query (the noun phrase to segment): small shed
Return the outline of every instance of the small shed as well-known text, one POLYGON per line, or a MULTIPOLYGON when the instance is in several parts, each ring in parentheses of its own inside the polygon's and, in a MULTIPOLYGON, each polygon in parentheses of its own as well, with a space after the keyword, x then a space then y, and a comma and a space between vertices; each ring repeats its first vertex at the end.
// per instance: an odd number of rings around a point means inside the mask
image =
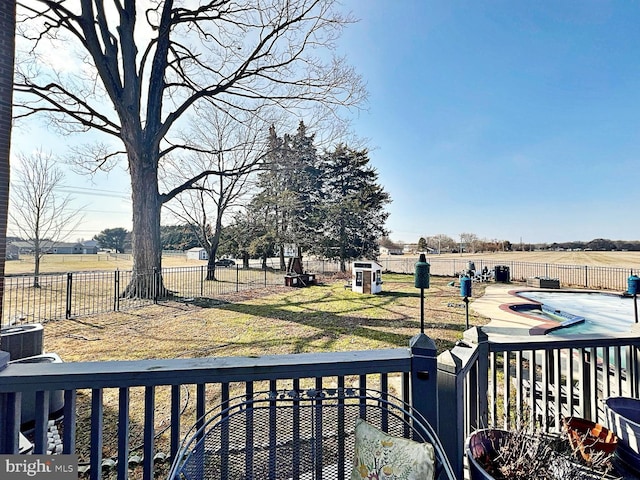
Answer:
POLYGON ((187 259, 202 260, 208 260, 208 255, 207 250, 201 247, 194 247, 188 250, 187 249, 186 255, 187 259))
POLYGON ((382 266, 375 261, 361 260, 353 263, 352 268, 352 291, 359 293, 365 293, 376 294, 382 292, 382 277, 381 279, 382 266))

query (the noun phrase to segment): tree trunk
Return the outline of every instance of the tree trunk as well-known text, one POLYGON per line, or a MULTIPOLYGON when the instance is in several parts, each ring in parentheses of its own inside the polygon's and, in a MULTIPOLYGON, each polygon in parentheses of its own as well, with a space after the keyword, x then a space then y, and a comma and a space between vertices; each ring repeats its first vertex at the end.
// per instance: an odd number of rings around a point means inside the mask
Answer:
POLYGON ((150 149, 141 148, 143 154, 130 150, 129 159, 132 191, 133 217, 132 245, 133 255, 133 277, 123 295, 132 298, 153 298, 164 297, 168 293, 163 284, 161 274, 161 254, 160 219, 161 203, 158 186, 157 163, 150 149))
POLYGON ((249 255, 247 252, 243 252, 242 254, 243 268, 248 269, 250 265, 249 264, 249 255))
POLYGON ((284 245, 281 244, 279 247, 280 271, 286 271, 286 265, 284 253, 284 245))
POLYGON ((207 273, 206 280, 216 280, 215 273, 215 263, 217 254, 217 250, 219 246, 220 242, 220 238, 222 230, 222 216, 219 210, 217 214, 216 224, 213 237, 210 240, 209 246, 210 246, 208 254, 207 273))
POLYGON ((35 288, 39 288, 40 286, 39 282, 40 268, 40 263, 42 254, 39 247, 34 248, 34 268, 33 287, 35 288))
POLYGON ((216 268, 215 264, 218 245, 216 241, 215 243, 211 248, 208 253, 207 270, 206 280, 212 281, 216 280, 215 273, 216 268))

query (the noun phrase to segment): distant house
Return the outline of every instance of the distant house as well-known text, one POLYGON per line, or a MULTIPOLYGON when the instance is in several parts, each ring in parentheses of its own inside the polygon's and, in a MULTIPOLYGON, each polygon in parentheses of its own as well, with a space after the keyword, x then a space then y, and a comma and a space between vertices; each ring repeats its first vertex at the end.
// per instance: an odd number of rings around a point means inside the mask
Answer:
POLYGON ((418 244, 416 243, 408 243, 403 246, 403 254, 413 254, 417 252, 418 250, 418 244))
POLYGON ((194 247, 186 251, 186 253, 187 259, 202 260, 208 260, 208 255, 207 250, 201 247, 194 247))
POLYGON ((50 249, 47 253, 58 254, 83 254, 83 245, 79 242, 52 242, 50 249))
MULTIPOLYGON (((40 249, 41 253, 50 254, 80 254, 84 253, 83 245, 79 242, 55 242, 48 240, 42 240, 40 243, 40 249)), ((35 253, 34 243, 31 241, 13 241, 11 244, 18 248, 19 254, 31 254, 35 253)))
POLYGON ((89 241, 84 241, 81 243, 82 249, 82 253, 85 254, 97 254, 99 250, 100 247, 97 241, 93 240, 87 240, 89 241))
POLYGON ((20 256, 20 252, 19 248, 11 243, 6 246, 6 260, 19 260, 20 256))
POLYGON ((379 249, 381 255, 402 255, 404 254, 403 249, 402 247, 395 245, 388 245, 386 246, 380 246, 379 249))

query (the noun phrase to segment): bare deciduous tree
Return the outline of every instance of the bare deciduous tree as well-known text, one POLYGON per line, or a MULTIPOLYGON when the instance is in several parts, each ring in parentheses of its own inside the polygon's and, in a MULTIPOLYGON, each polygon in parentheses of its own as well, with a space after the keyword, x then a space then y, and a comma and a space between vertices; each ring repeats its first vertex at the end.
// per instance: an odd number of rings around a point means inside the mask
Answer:
POLYGON ((336 38, 352 19, 336 10, 336 0, 211 0, 196 2, 173 0, 82 0, 18 0, 19 28, 31 56, 19 62, 16 80, 16 118, 44 113, 63 132, 97 131, 116 140, 114 145, 102 141, 92 146, 92 163, 86 163, 88 148, 83 151, 82 166, 91 171, 108 168, 124 160, 132 180, 134 281, 128 290, 128 295, 146 296, 155 289, 146 285, 145 274, 161 267, 160 214, 161 206, 215 171, 203 171, 163 194, 159 191, 158 174, 161 161, 167 154, 181 150, 204 151, 203 146, 181 141, 176 131, 181 119, 199 104, 207 103, 224 112, 233 106, 259 116, 265 106, 305 113, 306 108, 319 105, 339 116, 340 108, 360 105, 366 95, 361 80, 343 59, 330 55, 336 38), (75 67, 49 54, 52 44, 62 53, 75 47, 82 63, 75 67))
POLYGON ((30 155, 18 154, 19 166, 14 170, 10 193, 9 225, 12 232, 31 244, 35 261, 33 287, 39 287, 40 263, 42 256, 58 243, 67 239, 83 219, 81 209, 72 207, 73 198, 69 195, 60 193, 59 189, 64 186, 64 173, 56 165, 56 161, 52 155, 40 150, 30 155))
POLYGON ((191 141, 214 153, 200 152, 189 152, 188 157, 170 158, 162 175, 162 182, 170 191, 175 183, 182 184, 185 179, 192 178, 199 172, 205 171, 226 173, 209 175, 193 183, 192 187, 174 198, 166 207, 174 216, 191 227, 201 246, 207 250, 208 256, 207 280, 215 280, 215 262, 225 218, 233 212, 235 207, 239 207, 244 197, 250 190, 249 186, 251 174, 261 167, 269 126, 258 118, 243 111, 237 110, 231 115, 212 108, 198 109, 199 114, 194 120, 187 134, 191 141))

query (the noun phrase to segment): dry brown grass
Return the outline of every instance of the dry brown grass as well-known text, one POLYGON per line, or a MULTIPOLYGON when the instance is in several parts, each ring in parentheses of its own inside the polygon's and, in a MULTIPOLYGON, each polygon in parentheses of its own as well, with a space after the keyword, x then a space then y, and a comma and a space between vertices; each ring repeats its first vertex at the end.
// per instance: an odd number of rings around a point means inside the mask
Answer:
MULTIPOLYGON (((576 265, 634 267, 640 266, 640 252, 596 252, 592 251, 566 252, 547 251, 543 252, 505 252, 461 255, 457 254, 446 254, 434 256, 429 258, 483 259, 493 262, 523 262, 576 265)), ((123 270, 131 269, 132 261, 101 254, 99 255, 46 255, 41 259, 41 273, 54 273, 74 271, 123 270)), ((30 274, 33 270, 33 257, 23 256, 20 261, 6 261, 5 274, 30 274)), ((187 259, 181 256, 165 256, 162 261, 163 267, 193 266, 206 265, 206 261, 187 259)), ((391 256, 393 261, 417 259, 417 256, 391 256)))
MULTIPOLYGON (((187 302, 169 302, 125 312, 119 312, 45 324, 45 350, 58 352, 65 361, 82 361, 155 358, 182 358, 206 356, 230 356, 403 347, 420 327, 419 291, 413 287, 413 277, 406 275, 385 275, 384 291, 378 295, 362 295, 343 289, 343 280, 306 289, 274 287, 257 291, 252 295, 245 293, 214 300, 198 299, 187 302)), ((433 277, 430 289, 425 291, 425 315, 426 333, 436 341, 440 350, 448 348, 460 337, 465 325, 465 310, 459 296, 459 288, 448 286, 451 279, 433 277)), ((481 296, 485 285, 475 284, 473 296, 481 296)), ((470 312, 471 324, 483 324, 484 320, 470 312)))
MULTIPOLYGON (((515 251, 513 252, 481 253, 477 254, 447 254, 430 256, 430 258, 445 258, 483 259, 489 262, 521 262, 574 265, 632 267, 638 267, 640 264, 640 252, 612 252, 578 251, 574 252, 564 251, 538 251, 528 252, 515 251)), ((394 258, 406 258, 404 257, 391 257, 394 258)))
MULTIPOLYGON (((82 271, 113 271, 117 269, 124 270, 132 269, 132 260, 127 256, 116 257, 106 254, 90 255, 77 254, 79 255, 63 255, 51 254, 42 256, 40 267, 41 273, 58 273, 82 271)), ((5 265, 5 274, 11 275, 18 274, 29 274, 33 272, 34 266, 34 261, 33 256, 24 255, 18 260, 7 261, 5 265)), ((206 261, 187 259, 182 256, 165 256, 162 261, 164 267, 187 266, 193 266, 206 265, 206 261)))
MULTIPOLYGON (((318 286, 305 289, 278 287, 240 294, 218 300, 196 299, 190 302, 174 302, 141 308, 137 310, 47 323, 45 327, 45 350, 58 353, 64 361, 81 361, 220 356, 253 356, 307 352, 359 350, 406 347, 409 341, 420 330, 419 290, 414 289, 412 275, 384 275, 384 293, 377 295, 362 295, 343 289, 344 279, 329 281, 318 286)), ((425 291, 425 333, 434 339, 440 351, 451 347, 465 330, 465 310, 459 294, 459 286, 449 286, 450 278, 431 277, 431 288, 425 291)), ((104 393, 105 414, 104 423, 104 456, 115 456, 117 423, 117 389, 107 389, 104 393)), ((78 400, 77 452, 83 460, 89 455, 90 392, 80 392, 78 400)), ((144 390, 132 388, 130 409, 131 425, 131 445, 141 446, 144 420, 144 390)), ((168 387, 159 387, 156 391, 156 431, 161 432, 170 417, 168 387)), ((157 450, 168 452, 167 433, 158 438, 157 450)), ((484 324, 487 320, 469 312, 472 325, 484 324)), ((485 285, 474 285, 474 296, 482 295, 485 285)), ((193 415, 193 401, 187 405, 185 416, 193 415)), ((141 473, 137 467, 130 478, 139 478, 141 473)), ((166 465, 158 465, 158 473, 166 473, 166 465)), ((217 404, 216 393, 212 393, 209 403, 217 404)))

